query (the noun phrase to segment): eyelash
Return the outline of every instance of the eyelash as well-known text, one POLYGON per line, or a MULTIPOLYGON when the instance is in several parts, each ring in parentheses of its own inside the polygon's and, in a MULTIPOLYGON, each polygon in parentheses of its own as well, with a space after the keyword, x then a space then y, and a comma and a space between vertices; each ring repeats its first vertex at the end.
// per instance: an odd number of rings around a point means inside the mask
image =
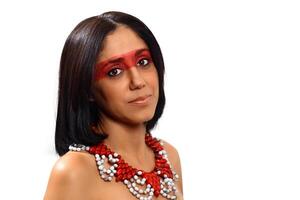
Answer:
MULTIPOLYGON (((147 58, 143 58, 141 59, 137 62, 137 66, 148 66, 150 64, 151 60, 147 58), (142 61, 145 60, 148 62, 145 64, 140 65, 139 63, 142 61)), ((120 68, 116 67, 114 67, 114 68, 110 70, 107 74, 109 77, 114 77, 119 75, 120 73, 116 75, 111 75, 111 72, 115 70, 122 70, 120 68)), ((116 66, 118 66, 117 64, 116 66)))

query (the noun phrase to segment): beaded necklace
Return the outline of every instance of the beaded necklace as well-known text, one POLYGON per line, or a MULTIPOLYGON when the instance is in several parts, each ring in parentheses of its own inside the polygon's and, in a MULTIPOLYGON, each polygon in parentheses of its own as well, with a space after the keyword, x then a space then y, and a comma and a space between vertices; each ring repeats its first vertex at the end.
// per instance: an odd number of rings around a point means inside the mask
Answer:
POLYGON ((154 137, 148 132, 145 136, 145 142, 153 151, 155 155, 155 165, 154 169, 150 172, 146 172, 135 168, 126 163, 119 154, 114 152, 107 147, 104 143, 100 143, 97 145, 91 147, 79 144, 73 144, 69 146, 69 150, 74 151, 86 151, 94 155, 100 173, 100 177, 105 181, 112 181, 114 176, 116 181, 117 182, 122 181, 126 185, 129 190, 137 199, 142 200, 151 200, 153 196, 157 197, 160 195, 168 199, 177 199, 176 193, 177 189, 173 181, 177 181, 179 177, 177 173, 173 170, 170 163, 168 159, 167 152, 164 150, 162 141, 154 137), (105 162, 109 167, 107 168, 104 166, 105 162))

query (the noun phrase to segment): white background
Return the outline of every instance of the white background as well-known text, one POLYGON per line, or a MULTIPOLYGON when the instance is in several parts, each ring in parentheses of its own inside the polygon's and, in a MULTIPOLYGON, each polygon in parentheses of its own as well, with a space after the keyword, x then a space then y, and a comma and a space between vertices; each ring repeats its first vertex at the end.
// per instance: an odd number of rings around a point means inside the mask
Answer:
POLYGON ((119 10, 136 16, 146 23, 156 37, 162 49, 166 66, 165 87, 167 102, 163 116, 153 134, 166 140, 178 149, 181 158, 185 199, 218 200, 222 199, 239 200, 264 200, 269 199, 300 200, 300 56, 300 7, 297 1, 256 0, 248 1, 159 1, 70 1, 31 1, 1 1, 0 10, 0 51, 1 55, 0 64, 0 120, 1 146, 0 199, 42 199, 45 191, 50 171, 58 157, 54 150, 54 135, 56 111, 59 61, 64 42, 73 28, 83 19, 111 10, 119 10))

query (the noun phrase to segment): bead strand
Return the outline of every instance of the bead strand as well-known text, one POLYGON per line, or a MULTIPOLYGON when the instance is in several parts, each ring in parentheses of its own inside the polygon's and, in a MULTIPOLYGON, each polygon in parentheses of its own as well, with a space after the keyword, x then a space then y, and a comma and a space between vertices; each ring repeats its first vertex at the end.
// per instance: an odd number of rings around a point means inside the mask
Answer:
POLYGON ((112 180, 116 173, 117 172, 116 169, 118 166, 117 161, 118 163, 118 158, 116 158, 117 156, 109 154, 107 159, 110 164, 112 164, 113 165, 108 168, 105 168, 104 165, 106 157, 105 155, 101 155, 101 157, 99 154, 95 154, 95 157, 98 167, 101 178, 106 181, 112 181, 112 180))
POLYGON ((71 151, 76 151, 80 152, 81 151, 89 151, 90 147, 88 146, 87 146, 80 144, 74 144, 76 143, 69 145, 69 148, 67 148, 71 151))

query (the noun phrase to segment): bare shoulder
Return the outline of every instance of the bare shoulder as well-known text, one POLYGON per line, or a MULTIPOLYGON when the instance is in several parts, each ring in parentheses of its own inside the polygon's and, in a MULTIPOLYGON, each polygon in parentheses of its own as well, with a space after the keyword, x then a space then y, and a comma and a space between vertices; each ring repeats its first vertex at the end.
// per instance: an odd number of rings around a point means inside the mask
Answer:
POLYGON ((169 159, 170 159, 174 161, 176 161, 180 160, 179 154, 176 148, 171 144, 164 140, 160 139, 163 143, 164 149, 167 151, 169 159))
POLYGON ((88 171, 87 168, 93 167, 94 163, 94 156, 86 152, 74 152, 70 151, 58 159, 54 166, 52 170, 53 175, 59 175, 56 177, 67 178, 78 178, 79 175, 81 177, 79 178, 84 178, 88 171))
POLYGON ((67 152, 66 154, 59 158, 53 167, 49 179, 48 184, 44 198, 44 200, 49 200, 56 199, 54 200, 67 199, 71 199, 75 200, 86 199, 86 195, 84 191, 88 189, 90 181, 90 177, 93 177, 93 173, 95 169, 94 159, 93 155, 83 152, 67 152), (85 196, 82 195, 85 194, 85 196))
POLYGON ((163 146, 168 155, 168 158, 172 166, 175 171, 179 176, 178 182, 179 188, 181 193, 183 193, 182 179, 182 175, 181 164, 180 157, 178 151, 173 145, 169 143, 164 140, 161 139, 162 143, 163 141, 163 146))

